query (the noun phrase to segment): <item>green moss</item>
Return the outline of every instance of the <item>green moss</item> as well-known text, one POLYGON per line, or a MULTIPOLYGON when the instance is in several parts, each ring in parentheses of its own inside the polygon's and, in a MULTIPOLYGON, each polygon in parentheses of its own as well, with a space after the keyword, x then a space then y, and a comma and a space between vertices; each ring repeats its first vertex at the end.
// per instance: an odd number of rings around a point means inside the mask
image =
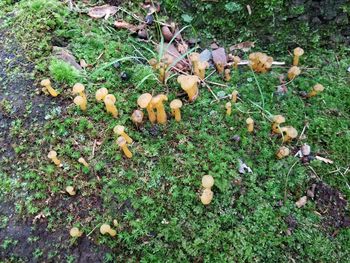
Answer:
POLYGON ((62 60, 56 59, 52 59, 49 68, 51 77, 55 80, 61 83, 63 83, 68 85, 72 85, 76 83, 81 77, 81 75, 79 71, 66 62, 62 60))

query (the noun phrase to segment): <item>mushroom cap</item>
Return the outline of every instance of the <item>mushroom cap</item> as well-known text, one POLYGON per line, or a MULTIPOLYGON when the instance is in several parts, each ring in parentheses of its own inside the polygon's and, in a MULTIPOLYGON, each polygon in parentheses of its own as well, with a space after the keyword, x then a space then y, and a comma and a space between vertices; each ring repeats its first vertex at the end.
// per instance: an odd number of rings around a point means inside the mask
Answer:
POLYGON ((225 69, 224 73, 227 74, 228 74, 232 71, 229 69, 225 69))
POLYGON ((199 77, 195 75, 181 75, 177 78, 177 82, 181 85, 181 88, 185 90, 185 91, 190 88, 194 85, 199 81, 199 77))
POLYGON ((297 137, 298 133, 296 129, 294 127, 290 126, 287 126, 282 128, 282 132, 285 132, 289 137, 293 138, 293 139, 297 137))
POLYGON ((226 110, 227 108, 231 108, 232 106, 231 102, 227 102, 225 105, 226 110))
POLYGON ((293 52, 295 56, 302 56, 304 54, 304 50, 302 48, 298 47, 296 48, 295 48, 293 52))
POLYGON ((146 108, 148 106, 152 99, 152 95, 149 93, 145 93, 141 95, 137 100, 137 104, 142 108, 146 108))
POLYGON ((318 92, 322 92, 324 90, 324 86, 320 84, 316 84, 313 88, 313 90, 317 91, 318 92))
POLYGON ((126 145, 126 141, 124 137, 120 136, 119 138, 118 136, 116 143, 117 141, 117 144, 121 147, 125 145, 126 145))
POLYGON ((202 186, 205 188, 211 188, 214 184, 214 178, 210 175, 204 175, 202 178, 202 186))
POLYGON ((273 121, 276 123, 280 124, 285 122, 285 117, 281 115, 277 115, 273 116, 273 121))
POLYGON ((77 94, 83 92, 85 89, 84 85, 80 83, 76 83, 73 87, 72 92, 74 93, 72 94, 77 94))
POLYGON ((167 96, 163 94, 160 94, 152 98, 152 102, 151 100, 152 105, 156 106, 157 105, 163 102, 163 101, 167 101, 168 100, 167 96))
POLYGON ((201 202, 205 205, 209 205, 213 198, 213 193, 209 188, 205 188, 201 196, 200 195, 201 202))
POLYGON ((144 114, 143 113, 143 112, 139 110, 135 110, 132 115, 131 117, 133 122, 136 123, 142 123, 144 114))
POLYGON ((52 152, 51 150, 48 154, 48 158, 51 159, 55 157, 57 157, 57 152, 52 150, 52 152))
POLYGON ((151 66, 153 66, 157 65, 158 61, 154 58, 153 58, 148 61, 151 66))
POLYGON ((79 237, 83 234, 82 233, 77 227, 74 227, 70 229, 70 236, 73 237, 79 237))
POLYGON ((40 86, 47 86, 51 84, 51 83, 50 79, 45 79, 43 80, 42 80, 40 84, 42 85, 40 86))
POLYGON ((174 59, 174 57, 169 54, 165 54, 163 57, 162 62, 166 65, 171 65, 173 63, 174 59))
POLYGON ((253 119, 249 117, 249 118, 246 119, 246 124, 253 124, 254 122, 254 120, 253 119))
POLYGON ((170 106, 171 109, 176 109, 181 108, 183 104, 181 100, 177 99, 175 99, 171 101, 170 106))
POLYGON ((115 126, 113 130, 115 134, 121 135, 124 131, 125 129, 125 127, 121 125, 116 125, 118 126, 115 126))
POLYGON ((203 61, 199 61, 198 64, 198 69, 203 70, 209 67, 209 63, 207 61, 201 62, 203 61))
POLYGON ((111 228, 110 225, 106 224, 102 224, 100 228, 100 233, 104 235, 105 234, 109 232, 110 232, 111 228))
POLYGON ((105 96, 104 101, 105 103, 107 101, 108 103, 108 101, 112 103, 110 104, 115 104, 116 100, 115 96, 111 94, 109 94, 105 96))
POLYGON ((74 99, 74 103, 77 105, 82 105, 80 104, 84 103, 84 98, 81 96, 76 96, 74 99))
POLYGON ((289 148, 288 148, 284 146, 283 146, 279 148, 279 151, 282 155, 287 156, 288 156, 290 152, 289 148))
POLYGON ((82 157, 81 156, 78 160, 79 163, 81 163, 85 162, 85 159, 82 157))
POLYGON ((97 90, 95 96, 98 101, 102 100, 103 99, 108 95, 108 91, 107 88, 101 88, 97 90))
POLYGON ((249 60, 255 61, 255 59, 256 61, 258 57, 258 53, 257 52, 249 54, 249 60))
POLYGON ((74 192, 74 187, 72 186, 68 186, 67 185, 66 190, 68 193, 74 192))
POLYGON ((233 90, 231 94, 234 95, 232 96, 238 95, 238 91, 234 90, 234 92, 233 90))
POLYGON ((301 72, 300 68, 296 66, 292 66, 289 70, 288 73, 293 73, 295 75, 299 75, 301 72))
POLYGON ((189 56, 189 60, 190 58, 191 62, 199 61, 200 59, 200 54, 196 52, 191 53, 189 56))
POLYGON ((233 60, 236 64, 237 63, 241 62, 241 58, 238 56, 233 56, 233 60))

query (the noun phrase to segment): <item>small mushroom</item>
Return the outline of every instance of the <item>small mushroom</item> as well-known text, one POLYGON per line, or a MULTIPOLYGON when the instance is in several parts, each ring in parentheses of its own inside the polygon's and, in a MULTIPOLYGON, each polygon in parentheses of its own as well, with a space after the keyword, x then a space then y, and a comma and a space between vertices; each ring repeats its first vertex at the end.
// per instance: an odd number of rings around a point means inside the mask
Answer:
POLYGON ((153 58, 148 61, 153 70, 157 70, 158 65, 158 61, 154 58, 153 58))
POLYGON ((124 137, 124 139, 125 139, 128 144, 129 142, 129 144, 133 142, 133 141, 125 132, 125 127, 121 125, 116 125, 118 126, 115 126, 113 130, 115 134, 119 135, 120 136, 124 137))
POLYGON ((138 110, 134 110, 134 111, 131 116, 132 122, 136 125, 134 126, 138 127, 142 125, 144 115, 142 111, 138 110))
POLYGON ((75 196, 76 195, 76 191, 75 191, 73 186, 67 186, 66 188, 66 192, 71 196, 75 196))
POLYGON ((320 84, 317 84, 313 87, 312 92, 311 90, 307 96, 308 98, 313 97, 317 95, 323 91, 324 91, 324 86, 320 84))
POLYGON ((239 91, 234 90, 231 95, 231 101, 232 103, 236 103, 237 102, 238 92, 239 91))
POLYGON ((73 95, 77 95, 77 94, 82 97, 86 99, 85 89, 84 85, 80 83, 76 83, 73 87, 72 91, 73 95))
POLYGON ((287 147, 283 146, 279 148, 276 154, 277 159, 281 159, 288 156, 290 153, 290 151, 287 147))
POLYGON ((194 52, 189 55, 189 58, 192 63, 193 69, 194 74, 198 76, 200 75, 199 70, 200 54, 196 52, 194 52))
POLYGON ((74 102, 82 111, 86 111, 87 109, 87 102, 85 98, 81 96, 77 96, 74 98, 74 102))
POLYGON ((276 134, 280 134, 281 132, 280 128, 280 124, 284 123, 285 121, 285 120, 284 116, 280 115, 276 115, 273 117, 272 132, 276 134))
POLYGON ((203 79, 201 80, 205 79, 205 70, 209 67, 209 63, 207 61, 201 62, 202 61, 198 62, 198 73, 200 74, 196 75, 201 79, 203 79))
POLYGON ((288 79, 291 80, 298 76, 299 74, 300 76, 301 71, 299 67, 295 66, 294 66, 290 68, 288 72, 288 79))
POLYGON ((297 131, 294 127, 290 126, 285 126, 287 127, 282 127, 281 129, 283 136, 283 142, 289 142, 296 138, 298 136, 298 132, 297 131))
POLYGON ((249 56, 249 65, 253 71, 254 70, 256 72, 264 73, 268 71, 271 67, 272 66, 273 58, 263 53, 259 52, 254 52, 256 53, 251 53, 249 56))
POLYGON ((201 196, 200 197, 202 204, 207 205, 209 205, 211 202, 213 198, 213 191, 212 193, 211 189, 205 188, 201 196))
POLYGON ((236 56, 233 56, 233 67, 236 71, 238 68, 238 63, 242 62, 241 61, 240 57, 236 56))
POLYGON ((168 98, 164 94, 160 94, 152 98, 151 105, 152 103, 152 108, 155 108, 157 112, 156 114, 157 122, 160 124, 165 124, 167 121, 167 117, 164 106, 163 102, 168 100, 168 98))
POLYGON ((215 64, 215 66, 217 70, 218 74, 222 74, 224 71, 224 69, 225 65, 221 62, 219 62, 215 64))
POLYGON ((76 238, 81 237, 83 233, 84 232, 82 232, 76 227, 74 227, 70 229, 70 233, 69 231, 71 237, 76 238))
POLYGON ((50 151, 48 155, 48 158, 52 160, 52 163, 53 161, 55 165, 60 166, 61 166, 61 162, 57 157, 57 152, 55 151, 50 151))
POLYGON ((118 115, 118 111, 115 105, 116 99, 114 95, 110 94, 109 94, 105 96, 104 101, 106 108, 107 113, 111 113, 114 118, 116 118, 118 115))
POLYGON ((116 230, 112 229, 110 225, 106 224, 102 224, 100 228, 100 233, 103 235, 107 234, 107 233, 112 237, 116 236, 116 230))
POLYGON ((51 81, 49 79, 45 79, 41 81, 41 86, 43 86, 45 91, 46 90, 47 90, 51 96, 56 97, 58 96, 58 92, 51 86, 51 81))
POLYGON ((172 102, 171 100, 170 107, 172 111, 173 116, 175 116, 175 120, 179 122, 180 120, 181 122, 181 113, 180 108, 181 108, 183 104, 181 100, 177 99, 174 99, 172 102))
POLYGON ((188 75, 190 76, 185 75, 181 75, 177 78, 177 82, 181 85, 181 88, 187 93, 190 102, 194 101, 197 97, 198 95, 198 85, 199 77, 194 75, 188 75))
POLYGON ((247 128, 248 132, 252 133, 254 130, 254 120, 251 118, 247 118, 246 120, 247 128))
POLYGON ((116 142, 117 142, 118 145, 122 150, 127 158, 131 158, 132 156, 132 154, 130 150, 128 149, 126 140, 125 139, 123 136, 119 136, 121 137, 118 137, 116 142))
POLYGON ((152 95, 148 93, 144 93, 138 98, 137 103, 141 108, 146 108, 150 122, 153 123, 155 123, 156 119, 156 116, 152 107, 151 100, 152 102, 152 95))
POLYGON ((298 47, 294 49, 293 54, 294 52, 293 62, 293 66, 298 66, 299 62, 300 55, 301 57, 304 53, 304 50, 302 48, 298 47))
POLYGON ((97 90, 95 96, 96 100, 99 102, 103 101, 104 99, 108 94, 108 92, 107 88, 101 88, 97 90))
POLYGON ((82 157, 81 156, 78 160, 78 162, 82 164, 83 165, 88 168, 89 166, 89 165, 86 160, 82 157))
POLYGON ((224 79, 227 83, 228 82, 231 80, 231 76, 230 73, 231 75, 231 70, 229 69, 225 69, 224 74, 224 79))
POLYGON ((203 188, 207 189, 211 189, 213 187, 214 183, 214 178, 210 175, 204 175, 202 178, 202 184, 203 188))
POLYGON ((231 115, 232 111, 232 106, 231 102, 227 102, 225 105, 226 111, 226 115, 229 116, 231 115))

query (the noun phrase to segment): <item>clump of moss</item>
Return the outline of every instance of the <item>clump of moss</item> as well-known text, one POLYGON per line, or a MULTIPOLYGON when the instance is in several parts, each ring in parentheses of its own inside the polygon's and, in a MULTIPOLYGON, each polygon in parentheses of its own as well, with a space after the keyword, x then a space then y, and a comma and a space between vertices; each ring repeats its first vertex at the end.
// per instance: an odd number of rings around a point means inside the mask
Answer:
POLYGON ((72 85, 77 82, 81 77, 81 75, 79 71, 64 61, 62 60, 56 59, 52 59, 49 68, 50 74, 51 76, 55 81, 69 85, 72 85))

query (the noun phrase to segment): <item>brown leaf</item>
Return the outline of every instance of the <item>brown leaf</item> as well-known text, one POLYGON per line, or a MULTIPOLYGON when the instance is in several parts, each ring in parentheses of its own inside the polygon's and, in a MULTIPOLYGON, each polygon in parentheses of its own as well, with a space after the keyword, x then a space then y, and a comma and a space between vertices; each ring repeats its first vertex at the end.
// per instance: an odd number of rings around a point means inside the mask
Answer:
POLYGON ((140 30, 144 29, 146 26, 145 24, 141 24, 136 26, 136 25, 131 24, 122 20, 121 20, 114 22, 115 27, 119 29, 126 29, 130 31, 131 33, 135 33, 140 30))
POLYGON ((230 52, 234 51, 235 50, 243 50, 244 52, 248 52, 251 48, 255 46, 254 42, 247 41, 245 42, 244 42, 234 45, 229 48, 230 52))
MULTIPOLYGON (((173 61, 174 61, 181 57, 181 55, 178 51, 174 44, 172 44, 166 49, 168 50, 164 50, 164 54, 166 54, 170 55, 173 59, 173 61)), ((181 68, 182 69, 188 64, 185 59, 181 59, 176 65, 177 68, 181 68)), ((169 43, 164 43, 165 48, 168 44, 169 43)), ((158 47, 158 51, 160 49, 159 45, 158 47)))
POLYGON ((169 27, 167 26, 163 26, 162 29, 162 33, 165 40, 165 41, 170 42, 172 39, 174 35, 171 31, 169 27))
POLYGON ((300 208, 304 206, 306 204, 307 200, 307 196, 304 196, 302 197, 295 203, 298 208, 300 208))
POLYGON ((183 44, 178 44, 177 48, 178 50, 181 54, 185 54, 188 50, 188 45, 185 43, 181 43, 183 44))
POLYGON ((105 17, 106 21, 109 17, 109 16, 113 16, 118 10, 119 9, 115 6, 105 5, 101 6, 94 7, 89 9, 88 15, 93 18, 95 18, 97 19, 105 17))

